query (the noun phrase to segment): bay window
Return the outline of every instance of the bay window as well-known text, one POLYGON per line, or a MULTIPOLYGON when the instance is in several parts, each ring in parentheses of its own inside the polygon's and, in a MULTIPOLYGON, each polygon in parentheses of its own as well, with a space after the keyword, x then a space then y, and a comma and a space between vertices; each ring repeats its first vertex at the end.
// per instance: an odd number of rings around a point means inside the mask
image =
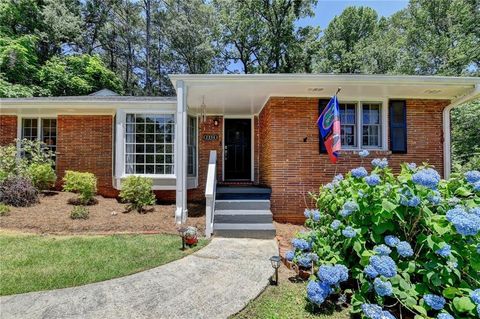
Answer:
POLYGON ((127 113, 125 125, 125 174, 155 175, 174 175, 174 145, 175 119, 173 114, 147 114, 127 113))

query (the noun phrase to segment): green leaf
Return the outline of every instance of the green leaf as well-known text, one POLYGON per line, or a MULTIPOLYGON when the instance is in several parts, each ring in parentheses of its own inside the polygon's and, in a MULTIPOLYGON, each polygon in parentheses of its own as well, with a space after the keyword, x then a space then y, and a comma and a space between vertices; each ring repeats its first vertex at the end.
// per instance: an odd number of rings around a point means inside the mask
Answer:
POLYGON ((445 298, 452 299, 454 298, 456 294, 460 292, 457 288, 453 287, 448 287, 443 290, 443 295, 445 298))
POLYGON ((455 192, 455 194, 460 196, 467 197, 473 194, 467 189, 463 187, 459 187, 455 192))
POLYGON ((428 317, 427 311, 424 307, 416 305, 411 307, 414 309, 423 316, 426 317, 428 317))
POLYGON ((399 206, 394 203, 393 203, 386 199, 385 198, 382 202, 382 207, 385 211, 390 212, 391 212, 397 208, 399 206))
POLYGON ((475 309, 475 305, 471 300, 469 297, 457 297, 453 299, 453 304, 456 310, 460 312, 467 312, 472 310, 475 309))
POLYGON ((386 222, 373 227, 373 231, 378 234, 382 234, 386 232, 387 230, 392 231, 396 228, 392 222, 386 222))

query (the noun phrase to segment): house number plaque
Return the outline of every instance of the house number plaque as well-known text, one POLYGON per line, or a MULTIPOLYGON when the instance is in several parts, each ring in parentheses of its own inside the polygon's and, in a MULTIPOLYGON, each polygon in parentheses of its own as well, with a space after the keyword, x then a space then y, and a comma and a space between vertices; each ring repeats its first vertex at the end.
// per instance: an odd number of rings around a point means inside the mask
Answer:
POLYGON ((206 141, 214 141, 218 140, 218 134, 204 134, 203 136, 203 140, 206 141))

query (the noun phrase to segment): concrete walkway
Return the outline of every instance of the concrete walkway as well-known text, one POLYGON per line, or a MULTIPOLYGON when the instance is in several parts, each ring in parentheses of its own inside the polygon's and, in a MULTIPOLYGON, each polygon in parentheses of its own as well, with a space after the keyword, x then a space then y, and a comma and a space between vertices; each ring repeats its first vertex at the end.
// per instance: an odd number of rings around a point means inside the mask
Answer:
POLYGON ((268 257, 279 254, 275 240, 236 239, 215 238, 209 245, 197 252, 184 258, 150 270, 117 279, 71 288, 0 297, 0 319, 19 318, 100 318, 104 319, 115 318, 225 318, 239 311, 263 290, 273 272, 268 257))

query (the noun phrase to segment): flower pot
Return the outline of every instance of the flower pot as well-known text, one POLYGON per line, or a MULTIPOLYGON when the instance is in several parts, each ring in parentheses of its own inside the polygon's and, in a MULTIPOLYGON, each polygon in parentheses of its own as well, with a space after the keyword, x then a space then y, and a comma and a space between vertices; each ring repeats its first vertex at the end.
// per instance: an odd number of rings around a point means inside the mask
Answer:
POLYGON ((185 237, 185 242, 186 244, 191 246, 192 245, 196 244, 198 242, 198 238, 195 236, 193 237, 185 237))

